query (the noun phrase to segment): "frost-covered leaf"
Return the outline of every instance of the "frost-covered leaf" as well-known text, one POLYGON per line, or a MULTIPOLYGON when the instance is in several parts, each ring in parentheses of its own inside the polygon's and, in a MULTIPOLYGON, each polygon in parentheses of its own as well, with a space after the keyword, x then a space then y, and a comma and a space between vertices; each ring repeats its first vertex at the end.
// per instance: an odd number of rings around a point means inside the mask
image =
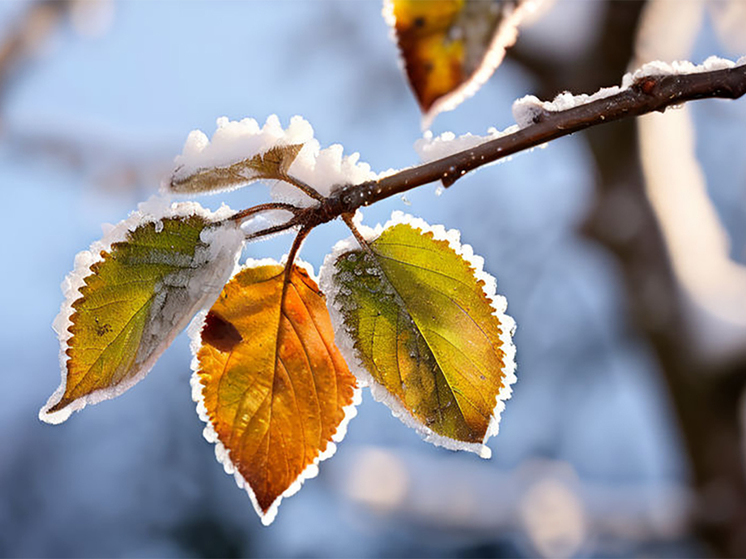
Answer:
POLYGON ((525 16, 541 0, 386 0, 384 14, 394 30, 409 81, 423 113, 425 128, 439 112, 453 109, 466 98, 474 94, 491 75, 502 60, 506 49, 516 41, 517 28, 525 16))
POLYGON ((192 383, 200 417, 207 423, 205 438, 217 443, 216 455, 229 473, 233 472, 240 487, 245 487, 263 523, 271 524, 282 498, 298 490, 303 480, 316 475, 318 462, 334 453, 335 445, 344 435, 347 420, 354 414, 356 382, 336 346, 324 296, 315 282, 303 268, 294 265, 287 289, 283 291, 283 265, 261 261, 250 263, 230 280, 201 324, 196 322, 191 332, 195 357, 192 383))
POLYGON ((235 266, 244 236, 236 222, 223 219, 231 213, 226 207, 214 214, 193 203, 181 203, 155 215, 138 211, 116 226, 101 240, 77 256, 75 269, 63 284, 66 300, 55 323, 61 345, 62 380, 60 386, 40 412, 40 419, 52 423, 62 422, 74 411, 122 393, 144 377, 161 354, 197 311, 213 302, 235 266))
POLYGON ((162 188, 167 192, 214 192, 224 189, 236 188, 255 180, 266 180, 272 183, 271 195, 274 200, 304 206, 314 203, 313 199, 286 180, 289 176, 308 185, 325 197, 342 185, 360 183, 377 178, 367 164, 359 161, 359 154, 344 155, 342 146, 337 143, 321 150, 311 125, 299 116, 292 117, 287 128, 283 128, 278 117, 271 114, 262 127, 251 117, 235 122, 221 116, 217 121, 217 128, 211 139, 198 129, 190 133, 181 154, 175 160, 175 169, 162 188))
POLYGON ((429 226, 422 221, 396 214, 383 230, 364 232, 369 242, 369 252, 348 241, 338 245, 323 265, 321 285, 329 298, 332 318, 337 328, 337 341, 359 379, 370 385, 376 398, 384 401, 400 419, 413 426, 432 442, 449 448, 470 450, 487 457, 490 451, 483 443, 496 431, 503 400, 510 396, 510 385, 515 381, 514 348, 510 339, 515 322, 504 314, 505 299, 495 294, 494 279, 481 270, 481 258, 473 256, 469 245, 459 245, 457 232, 429 226))
POLYGON ((274 146, 266 151, 224 167, 216 167, 197 170, 190 174, 181 173, 179 169, 172 175, 169 185, 171 191, 175 193, 210 193, 234 188, 245 185, 258 180, 286 180, 288 169, 297 156, 303 145, 300 144, 274 146))

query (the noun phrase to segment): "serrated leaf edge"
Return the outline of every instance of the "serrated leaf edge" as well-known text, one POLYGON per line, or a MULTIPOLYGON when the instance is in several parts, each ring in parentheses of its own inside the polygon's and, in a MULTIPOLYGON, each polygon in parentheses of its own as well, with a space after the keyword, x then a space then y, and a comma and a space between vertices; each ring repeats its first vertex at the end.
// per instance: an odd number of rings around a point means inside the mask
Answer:
POLYGON ((516 365, 515 357, 516 349, 512 339, 515 328, 515 320, 506 314, 507 304, 506 298, 496 293, 496 279, 483 270, 484 258, 474 254, 471 245, 460 243, 460 231, 453 229, 447 231, 443 225, 430 225, 420 218, 394 210, 389 221, 373 228, 361 225, 362 214, 358 211, 355 215, 354 221, 363 238, 370 242, 379 237, 383 230, 398 224, 406 224, 425 233, 432 233, 434 239, 448 242, 449 247, 468 262, 472 268, 477 281, 481 280, 484 294, 491 302, 493 313, 505 327, 501 331, 500 336, 505 354, 505 362, 503 387, 498 392, 490 421, 482 443, 466 443, 442 436, 421 423, 382 385, 376 381, 363 365, 354 347, 354 341, 344 324, 341 311, 333 299, 338 290, 333 280, 334 262, 345 252, 361 249, 358 243, 352 236, 337 243, 326 257, 320 271, 319 286, 325 294, 335 334, 335 341, 352 372, 357 378, 361 385, 369 387, 374 399, 387 405, 391 410, 393 415, 420 434, 426 442, 452 450, 464 450, 475 453, 486 459, 491 457, 491 449, 485 445, 488 439, 498 434, 500 418, 507 399, 512 396, 512 386, 517 380, 515 375, 516 365))
MULTIPOLYGON (((201 334, 209 309, 204 309, 197 314, 188 329, 192 354, 190 385, 192 390, 192 398, 196 405, 197 414, 204 424, 203 437, 209 442, 215 444, 214 452, 217 460, 223 467, 226 474, 232 475, 238 487, 246 491, 255 510, 263 525, 268 526, 275 520, 282 500, 293 495, 299 491, 305 481, 319 475, 319 463, 330 458, 336 453, 337 444, 344 439, 349 422, 357 415, 357 406, 362 402, 362 391, 360 385, 354 389, 351 403, 343 408, 344 415, 325 451, 320 453, 299 475, 294 481, 272 504, 265 514, 262 510, 255 494, 249 483, 245 480, 232 461, 228 450, 220 440, 210 420, 204 401, 203 388, 199 374, 199 361, 197 356, 202 344, 201 334)), ((279 262, 272 258, 258 259, 249 258, 240 266, 236 266, 230 279, 243 270, 268 265, 284 265, 288 256, 286 253, 279 262)), ((318 280, 311 265, 296 258, 295 265, 303 269, 318 284, 318 280)))
MULTIPOLYGON (((80 291, 85 285, 85 279, 92 275, 91 266, 104 260, 102 252, 109 253, 113 244, 125 241, 128 233, 140 226, 170 218, 197 215, 216 222, 225 219, 234 213, 225 203, 215 212, 206 209, 194 202, 174 202, 169 205, 162 199, 156 198, 143 203, 124 220, 105 230, 104 236, 90 245, 89 249, 79 252, 76 256, 73 270, 66 276, 61 285, 64 299, 52 326, 57 335, 60 344, 59 359, 61 374, 60 384, 39 412, 38 416, 41 421, 52 424, 59 424, 68 419, 72 413, 94 404, 119 396, 145 377, 152 368, 162 351, 156 351, 153 358, 143 363, 140 373, 112 388, 97 390, 76 400, 60 410, 51 413, 48 411, 61 400, 67 387, 67 362, 69 358, 66 353, 72 334, 68 329, 72 324, 73 304, 83 296, 80 291)), ((207 293, 203 298, 203 305, 211 306, 222 288, 222 284, 214 294, 214 299, 210 301, 207 293)), ((187 323, 180 328, 175 329, 175 333, 163 342, 160 346, 168 346, 187 323)), ((237 246, 236 255, 237 260, 240 252, 237 246)))

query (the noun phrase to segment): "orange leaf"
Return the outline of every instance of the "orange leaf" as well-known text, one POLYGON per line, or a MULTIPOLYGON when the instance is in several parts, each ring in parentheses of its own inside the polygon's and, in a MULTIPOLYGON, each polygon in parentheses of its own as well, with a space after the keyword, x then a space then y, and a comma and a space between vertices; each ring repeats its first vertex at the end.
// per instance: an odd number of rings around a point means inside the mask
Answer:
POLYGON ((294 493, 305 478, 317 474, 316 463, 334 453, 334 443, 344 436, 343 424, 352 414, 357 384, 336 346, 324 296, 304 269, 294 265, 288 286, 283 290, 283 265, 254 263, 240 271, 225 287, 199 330, 193 333, 196 352, 194 385, 201 417, 207 422, 206 438, 217 442, 216 454, 228 472, 234 472, 239 486, 245 486, 264 524, 273 520, 282 497, 294 493))
MULTIPOLYGON (((386 0, 385 15, 394 29, 408 79, 424 115, 424 124, 426 128, 436 114, 444 110, 451 110, 476 91, 491 75, 502 60, 506 49, 515 42, 518 26, 529 3, 525 0, 386 0)), ((528 9, 534 9, 535 1, 528 9)))

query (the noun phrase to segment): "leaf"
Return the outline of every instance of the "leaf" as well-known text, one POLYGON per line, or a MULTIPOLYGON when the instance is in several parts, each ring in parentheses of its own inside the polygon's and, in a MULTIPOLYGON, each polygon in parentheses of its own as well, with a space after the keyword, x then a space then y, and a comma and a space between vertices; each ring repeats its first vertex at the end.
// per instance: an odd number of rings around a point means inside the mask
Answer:
POLYGON ((514 322, 504 314, 505 300, 494 294, 494 279, 481 271, 481 259, 472 255, 470 246, 459 246, 457 231, 446 232, 442 227, 432 228, 420 220, 396 216, 378 235, 370 232, 369 251, 347 244, 336 247, 322 268, 321 284, 330 298, 333 323, 337 326, 338 343, 359 379, 372 387, 375 398, 384 401, 404 422, 413 426, 431 442, 452 449, 467 449, 488 458, 490 451, 483 443, 496 431, 503 400, 510 397, 510 385, 515 381, 514 349, 511 339, 514 322))
POLYGON ((407 77, 423 113, 423 127, 427 128, 434 117, 441 111, 451 110, 477 91, 492 74, 504 57, 505 49, 513 44, 517 36, 517 28, 528 8, 532 9, 537 2, 528 0, 387 0, 384 12, 394 31, 403 60, 407 77))
POLYGON ((172 175, 169 184, 169 191, 176 193, 211 193, 239 187, 260 180, 287 180, 287 171, 302 148, 304 144, 293 144, 291 145, 277 145, 264 152, 242 160, 227 166, 203 168, 194 170, 182 167, 176 169, 172 175))
POLYGON ((40 419, 50 423, 59 423, 84 406, 117 396, 142 379, 152 367, 157 359, 198 310, 212 303, 232 271, 243 243, 243 234, 235 222, 222 220, 193 203, 176 204, 164 215, 159 217, 138 212, 116 226, 104 239, 78 255, 75 269, 66 281, 67 298, 55 323, 61 345, 62 380, 60 386, 40 412, 40 419))
POLYGON ((233 472, 239 487, 245 487, 263 523, 272 523, 282 498, 296 492, 304 479, 316 475, 318 462, 332 455, 336 446, 331 442, 342 440, 347 422, 354 412, 356 382, 335 344, 324 296, 305 270, 294 265, 283 299, 283 265, 258 262, 245 268, 230 281, 205 317, 204 325, 192 332, 195 355, 193 385, 200 416, 207 424, 204 436, 217 444, 216 454, 228 473, 233 472))

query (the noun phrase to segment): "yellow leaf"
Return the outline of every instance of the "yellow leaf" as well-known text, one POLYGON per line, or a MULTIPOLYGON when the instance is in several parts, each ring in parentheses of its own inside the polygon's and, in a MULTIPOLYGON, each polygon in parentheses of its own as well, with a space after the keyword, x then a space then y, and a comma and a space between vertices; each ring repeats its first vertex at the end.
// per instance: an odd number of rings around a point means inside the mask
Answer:
POLYGON ((175 204, 162 218, 137 212, 114 228, 111 234, 78 256, 76 269, 66 281, 78 284, 71 290, 55 325, 60 337, 63 371, 61 385, 40 413, 40 419, 52 423, 59 423, 84 406, 117 396, 144 377, 161 354, 197 311, 212 303, 234 267, 244 236, 237 222, 218 219, 194 203, 175 204))
POLYGON ((209 424, 205 435, 218 443, 216 453, 227 469, 234 470, 238 484, 246 487, 263 522, 268 525, 273 519, 282 496, 291 495, 305 478, 315 476, 316 464, 334 452, 334 443, 344 435, 343 423, 353 410, 356 382, 336 346, 324 297, 311 277, 301 267, 293 266, 289 284, 283 289, 283 267, 275 263, 245 267, 228 283, 206 316, 203 328, 193 333, 196 354, 194 384, 201 417, 209 424))
POLYGON ((369 251, 349 244, 337 249, 322 268, 322 284, 330 299, 341 348, 351 348, 348 362, 358 364, 356 375, 372 387, 374 395, 385 402, 404 421, 412 425, 430 441, 449 448, 471 450, 487 458, 490 450, 483 444, 496 430, 504 399, 510 397, 510 386, 515 380, 514 350, 511 339, 514 322, 504 314, 504 299, 494 294, 494 280, 481 271, 481 260, 472 256, 470 247, 459 246, 455 232, 446 233, 442 227, 432 228, 422 221, 411 218, 396 218, 378 235, 369 232, 369 251))

